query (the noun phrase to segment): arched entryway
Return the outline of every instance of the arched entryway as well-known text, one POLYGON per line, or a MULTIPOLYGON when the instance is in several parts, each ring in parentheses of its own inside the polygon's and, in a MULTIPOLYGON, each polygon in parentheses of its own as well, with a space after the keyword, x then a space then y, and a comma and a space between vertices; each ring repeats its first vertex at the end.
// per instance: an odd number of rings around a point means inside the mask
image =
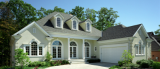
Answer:
POLYGON ((76 42, 72 42, 74 41, 70 42, 70 58, 77 58, 77 46, 76 42))
POLYGON ((62 43, 59 41, 57 40, 53 42, 52 45, 52 58, 55 59, 61 59, 62 57, 62 43))
POLYGON ((89 43, 87 42, 85 42, 85 58, 90 58, 90 47, 91 47, 89 43))

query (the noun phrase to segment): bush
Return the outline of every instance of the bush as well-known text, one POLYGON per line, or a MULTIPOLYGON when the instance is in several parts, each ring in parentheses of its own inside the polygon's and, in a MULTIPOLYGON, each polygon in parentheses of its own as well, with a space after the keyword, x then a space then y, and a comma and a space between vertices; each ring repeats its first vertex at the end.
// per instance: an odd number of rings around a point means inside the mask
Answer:
POLYGON ((123 69, 118 66, 114 65, 115 66, 112 66, 108 69, 116 69, 114 68, 123 69))
POLYGON ((50 55, 48 51, 46 57, 45 61, 50 61, 52 58, 51 53, 50 55))
POLYGON ((149 68, 149 66, 150 66, 148 61, 146 60, 142 61, 141 62, 140 67, 143 68, 149 68))
POLYGON ((154 61, 150 59, 149 61, 148 59, 148 62, 151 68, 152 66, 154 61))
POLYGON ((96 62, 100 62, 100 59, 88 59, 87 62, 92 63, 96 62))
POLYGON ((35 62, 30 62, 28 66, 30 67, 41 66, 41 62, 39 61, 33 61, 35 62))
POLYGON ((62 66, 64 64, 69 64, 69 61, 65 60, 62 60, 62 64, 61 62, 62 66))
POLYGON ((41 66, 46 66, 46 62, 41 62, 41 66))
POLYGON ((153 62, 153 69, 159 69, 160 67, 160 62, 153 62))

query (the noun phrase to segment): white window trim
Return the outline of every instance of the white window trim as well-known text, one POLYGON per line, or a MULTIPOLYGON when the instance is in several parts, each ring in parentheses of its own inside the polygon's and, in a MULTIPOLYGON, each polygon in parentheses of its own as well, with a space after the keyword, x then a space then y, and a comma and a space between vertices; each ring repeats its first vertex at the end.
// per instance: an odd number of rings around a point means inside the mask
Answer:
POLYGON ((78 30, 78 24, 77 20, 73 19, 75 20, 72 20, 72 30, 78 30), (73 28, 73 21, 76 21, 76 29, 73 28))
POLYGON ((31 44, 24 44, 23 49, 25 54, 26 52, 26 46, 29 46, 29 53, 28 57, 44 57, 44 51, 45 53, 44 49, 44 45, 43 44, 39 44, 39 46, 37 42, 37 49, 38 53, 37 51, 37 56, 32 56, 31 53, 31 44), (39 55, 39 47, 42 47, 42 55, 39 55))
POLYGON ((55 27, 58 28, 62 28, 62 23, 63 25, 62 21, 63 22, 62 18, 59 16, 57 16, 55 22, 56 22, 55 26, 56 25, 55 27), (57 26, 57 19, 58 18, 60 18, 60 27, 57 26))
POLYGON ((145 54, 145 45, 142 45, 142 43, 140 40, 141 44, 141 54, 139 54, 139 46, 140 43, 135 46, 138 46, 138 51, 137 49, 138 53, 138 54, 135 55, 146 55, 145 54), (144 50, 144 54, 142 54, 142 46, 144 47, 143 50, 144 48, 143 52, 144 50))
POLYGON ((88 21, 86 24, 86 30, 87 32, 91 32, 91 25, 88 21), (87 29, 87 25, 88 23, 90 27, 88 31, 87 29))

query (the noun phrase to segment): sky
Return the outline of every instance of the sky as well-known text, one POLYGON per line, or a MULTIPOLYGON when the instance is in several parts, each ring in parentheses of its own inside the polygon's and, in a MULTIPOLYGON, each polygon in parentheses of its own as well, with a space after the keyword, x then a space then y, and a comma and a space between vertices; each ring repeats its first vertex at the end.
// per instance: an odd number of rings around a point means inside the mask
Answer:
POLYGON ((118 11, 118 13, 117 14, 121 17, 117 18, 116 23, 120 22, 122 24, 128 27, 129 26, 131 26, 139 24, 143 24, 147 32, 153 32, 157 30, 158 29, 160 29, 159 24, 160 26, 160 0, 22 0, 25 2, 30 4, 38 10, 39 9, 42 7, 46 9, 54 9, 55 6, 58 6, 60 8, 65 9, 65 13, 66 12, 70 11, 76 7, 74 6, 79 6, 84 7, 84 12, 87 8, 91 9, 95 9, 94 10, 98 11, 102 8, 100 7, 105 7, 109 9, 109 8, 113 8, 114 11, 118 11))

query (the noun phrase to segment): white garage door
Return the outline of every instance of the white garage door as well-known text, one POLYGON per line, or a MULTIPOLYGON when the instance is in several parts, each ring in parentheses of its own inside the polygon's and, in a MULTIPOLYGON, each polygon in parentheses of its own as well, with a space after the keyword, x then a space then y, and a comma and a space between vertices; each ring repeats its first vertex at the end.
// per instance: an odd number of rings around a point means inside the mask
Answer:
POLYGON ((118 46, 116 47, 102 47, 101 50, 101 62, 107 62, 114 63, 118 63, 118 62, 120 59, 124 50, 128 50, 127 47, 128 46, 118 46))

